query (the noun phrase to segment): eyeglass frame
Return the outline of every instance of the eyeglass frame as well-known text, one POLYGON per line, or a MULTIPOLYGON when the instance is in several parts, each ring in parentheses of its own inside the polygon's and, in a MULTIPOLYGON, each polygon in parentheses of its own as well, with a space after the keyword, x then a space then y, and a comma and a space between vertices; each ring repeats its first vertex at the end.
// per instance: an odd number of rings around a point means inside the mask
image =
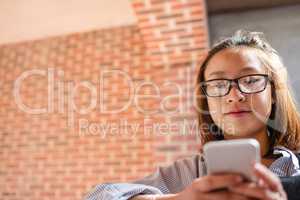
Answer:
POLYGON ((270 82, 271 81, 269 77, 269 75, 265 74, 248 74, 234 79, 230 79, 222 78, 208 80, 201 83, 202 84, 213 81, 220 80, 226 80, 230 82, 229 87, 227 93, 223 94, 225 95, 217 96, 212 96, 208 95, 205 88, 204 87, 206 86, 202 85, 200 86, 204 94, 209 97, 223 97, 229 94, 233 86, 232 87, 232 82, 234 82, 236 84, 239 91, 244 94, 253 94, 261 92, 265 90, 267 86, 268 82, 270 82), (249 76, 263 76, 265 79, 265 83, 264 88, 258 91, 254 92, 247 93, 249 92, 244 92, 242 91, 238 82, 239 79, 246 77, 248 77, 249 76))

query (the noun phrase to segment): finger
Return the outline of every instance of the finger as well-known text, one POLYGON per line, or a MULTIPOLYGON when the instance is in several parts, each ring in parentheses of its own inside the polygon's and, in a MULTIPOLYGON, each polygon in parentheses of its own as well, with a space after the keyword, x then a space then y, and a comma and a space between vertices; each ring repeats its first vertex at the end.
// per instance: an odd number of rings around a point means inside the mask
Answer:
POLYGON ((239 194, 244 195, 248 197, 260 199, 268 199, 272 200, 273 199, 277 199, 280 197, 280 193, 271 191, 271 190, 257 186, 255 183, 244 183, 246 184, 241 184, 241 185, 229 188, 229 191, 239 194))
POLYGON ((232 174, 227 174, 225 175, 211 175, 205 176, 200 178, 194 182, 195 186, 199 191, 203 192, 207 192, 219 189, 227 188, 228 187, 242 182, 243 180, 243 179, 240 175, 232 174))
POLYGON ((274 174, 267 168, 263 165, 259 163, 256 163, 254 166, 254 172, 256 176, 258 179, 262 179, 265 184, 272 190, 277 191, 282 189, 282 186, 280 181, 278 177, 274 174))
POLYGON ((257 183, 258 185, 259 186, 263 188, 268 188, 268 186, 262 179, 258 179, 257 183))

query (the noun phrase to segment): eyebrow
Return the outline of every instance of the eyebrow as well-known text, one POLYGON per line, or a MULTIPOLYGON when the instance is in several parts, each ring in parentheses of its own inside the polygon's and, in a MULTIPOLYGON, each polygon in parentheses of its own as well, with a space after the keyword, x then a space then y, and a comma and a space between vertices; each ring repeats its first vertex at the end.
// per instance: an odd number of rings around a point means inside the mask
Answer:
MULTIPOLYGON (((256 71, 256 69, 252 67, 247 67, 243 68, 240 72, 240 73, 243 72, 252 71, 256 71)), ((207 76, 217 75, 221 75, 225 74, 225 71, 216 71, 211 73, 207 76)))

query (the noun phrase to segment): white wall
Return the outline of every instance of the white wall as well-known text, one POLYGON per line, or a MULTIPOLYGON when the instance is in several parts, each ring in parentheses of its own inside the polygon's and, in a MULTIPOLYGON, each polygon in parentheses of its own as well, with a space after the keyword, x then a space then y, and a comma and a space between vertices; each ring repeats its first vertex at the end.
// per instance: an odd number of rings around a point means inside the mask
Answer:
POLYGON ((77 32, 87 31, 102 28, 133 24, 137 22, 132 9, 129 0, 0 0, 0 22, 1 26, 0 33, 0 44, 7 43, 44 38, 44 37, 60 35, 77 32))

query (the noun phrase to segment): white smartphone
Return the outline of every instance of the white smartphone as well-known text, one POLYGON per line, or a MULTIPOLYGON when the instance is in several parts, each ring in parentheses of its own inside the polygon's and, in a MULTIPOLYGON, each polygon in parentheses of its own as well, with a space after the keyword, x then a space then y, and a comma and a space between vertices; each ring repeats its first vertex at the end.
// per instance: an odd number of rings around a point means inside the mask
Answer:
POLYGON ((258 141, 254 139, 235 139, 233 140, 226 140, 209 142, 204 145, 203 149, 204 153, 204 157, 206 164, 208 174, 223 173, 229 173, 233 172, 234 173, 238 173, 244 176, 248 180, 257 181, 253 173, 253 163, 261 161, 260 154, 260 147, 258 141))

